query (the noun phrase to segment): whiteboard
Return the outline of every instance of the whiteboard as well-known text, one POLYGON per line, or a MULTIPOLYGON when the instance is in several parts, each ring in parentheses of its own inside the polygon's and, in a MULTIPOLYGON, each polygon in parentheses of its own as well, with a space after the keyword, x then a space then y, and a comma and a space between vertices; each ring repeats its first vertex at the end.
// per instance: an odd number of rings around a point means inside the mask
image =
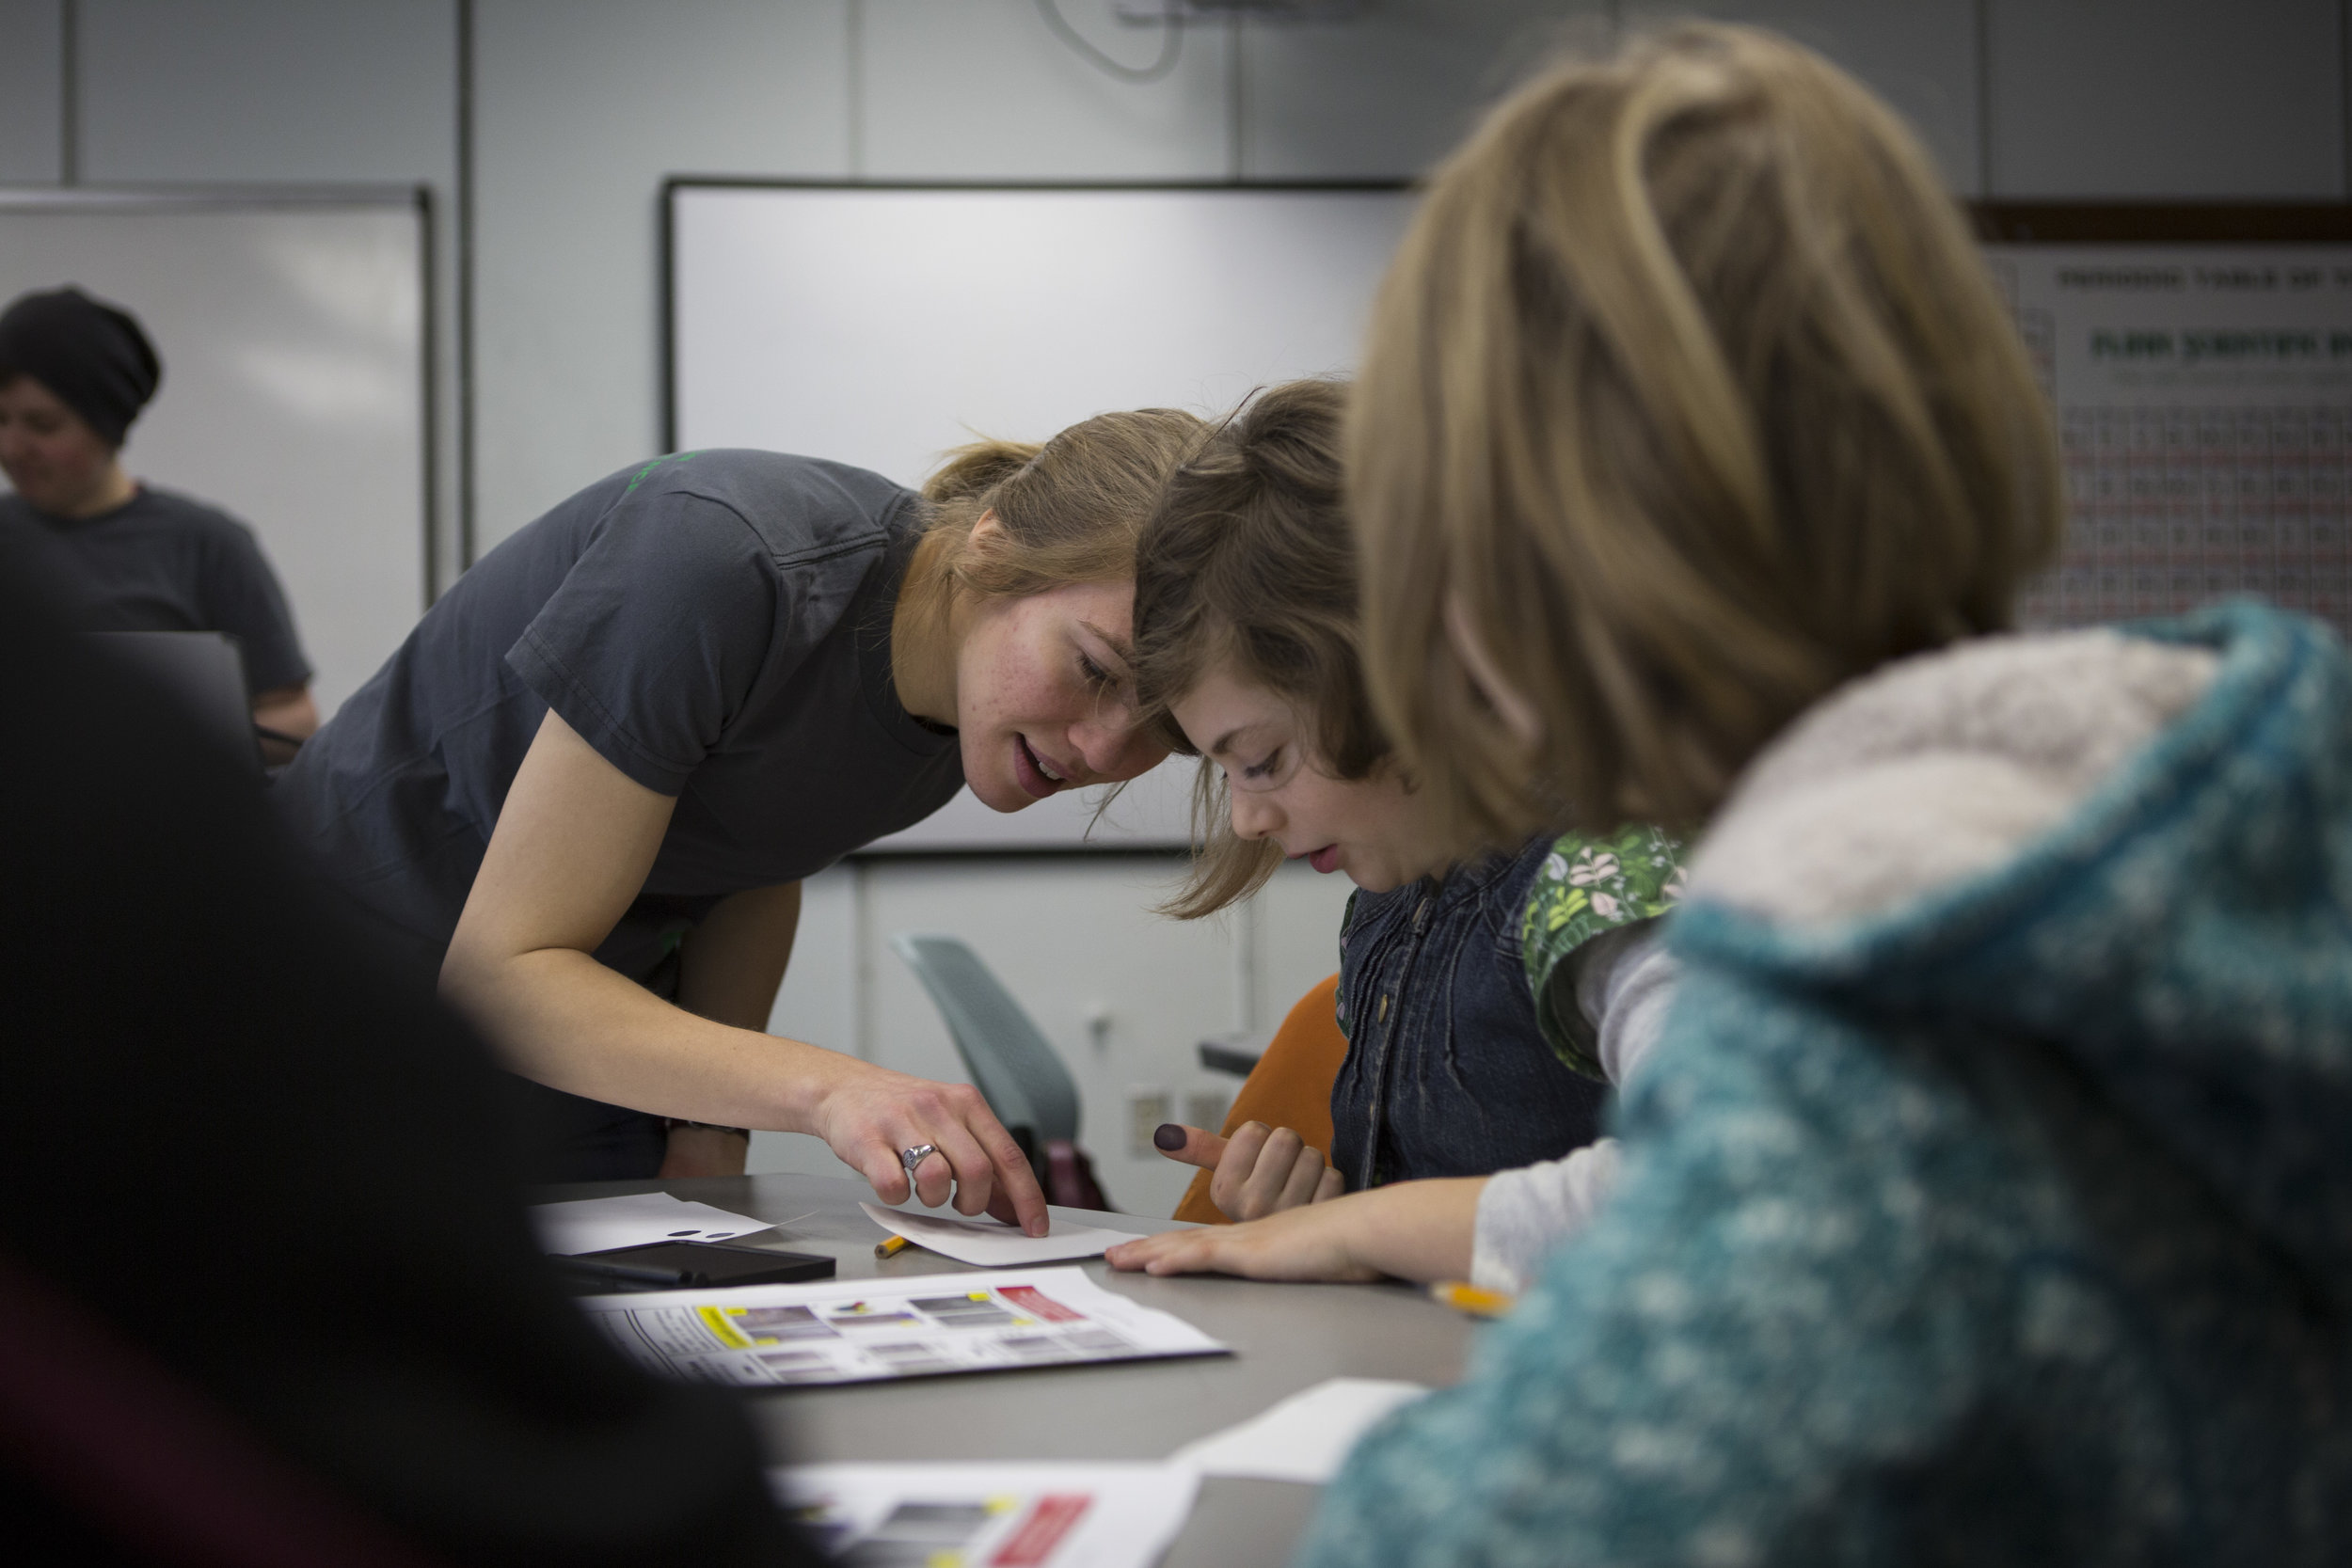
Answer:
POLYGON ((324 718, 393 652, 425 607, 427 529, 424 212, 414 190, 226 194, 0 190, 0 305, 24 292, 72 283, 138 316, 165 367, 157 396, 131 429, 122 458, 133 477, 216 505, 252 526, 285 588, 302 642, 316 671, 313 691, 324 718))
MULTIPOLYGON (((673 451, 739 445, 797 451, 856 464, 916 485, 945 450, 979 435, 1038 440, 1101 410, 1162 405, 1219 414, 1259 385, 1354 369, 1374 293, 1410 216, 1413 196, 1398 186, 912 187, 676 181, 666 191, 669 439, 673 451)), ((926 850, 1182 846, 1193 764, 1180 758, 1133 787, 1089 837, 1091 800, 1060 796, 1014 815, 993 814, 966 793, 926 822, 873 847, 926 850)))

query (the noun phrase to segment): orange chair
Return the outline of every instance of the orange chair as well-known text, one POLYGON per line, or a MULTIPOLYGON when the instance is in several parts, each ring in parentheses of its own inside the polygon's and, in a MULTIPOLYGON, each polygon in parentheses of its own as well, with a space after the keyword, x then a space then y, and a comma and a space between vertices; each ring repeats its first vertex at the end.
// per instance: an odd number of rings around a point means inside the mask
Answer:
MULTIPOLYGON (((1227 1137, 1247 1121, 1257 1120, 1277 1128, 1288 1126, 1328 1158, 1333 1133, 1329 1106, 1331 1090, 1348 1045, 1336 1019, 1337 974, 1310 990, 1289 1012, 1265 1052, 1239 1091, 1220 1132, 1227 1137)), ((1198 1171, 1172 1218, 1208 1224, 1232 1223, 1209 1198, 1210 1170, 1198 1171)))

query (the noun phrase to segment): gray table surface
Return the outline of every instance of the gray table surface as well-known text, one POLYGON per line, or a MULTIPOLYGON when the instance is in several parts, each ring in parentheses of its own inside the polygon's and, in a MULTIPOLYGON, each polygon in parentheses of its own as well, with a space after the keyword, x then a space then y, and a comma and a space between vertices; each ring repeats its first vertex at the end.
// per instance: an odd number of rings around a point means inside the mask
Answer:
MULTIPOLYGON (((1232 1355, 1025 1370, 755 1395, 753 1410, 776 1462, 1161 1459, 1183 1445, 1253 1416, 1289 1394, 1336 1375, 1406 1379, 1441 1386, 1459 1381, 1473 1327, 1406 1285, 1272 1285, 1215 1276, 1158 1278, 1112 1271, 1098 1258, 1080 1266, 1104 1287, 1178 1316, 1233 1348, 1232 1355)), ((767 1221, 777 1227, 744 1243, 833 1256, 843 1278, 963 1272, 966 1266, 912 1245, 885 1261, 872 1255, 881 1234, 856 1206, 872 1195, 860 1180, 781 1175, 550 1187, 544 1201, 660 1190, 767 1221)), ((1286 1563, 1313 1510, 1319 1489, 1281 1482, 1212 1479, 1204 1482, 1188 1524, 1164 1560, 1165 1568, 1244 1568, 1286 1563)), ((1142 1233, 1177 1227, 1169 1220, 1056 1208, 1056 1217, 1142 1233)))

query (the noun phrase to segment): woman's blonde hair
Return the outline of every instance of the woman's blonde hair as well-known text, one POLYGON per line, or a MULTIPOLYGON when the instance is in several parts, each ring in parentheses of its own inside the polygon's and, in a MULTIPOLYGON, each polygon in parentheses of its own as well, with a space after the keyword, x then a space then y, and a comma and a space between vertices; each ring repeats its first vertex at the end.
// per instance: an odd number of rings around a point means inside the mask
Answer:
MULTIPOLYGON (((919 625, 943 623, 959 594, 977 599, 1023 596, 1075 584, 1125 580, 1134 575, 1136 535, 1168 477, 1207 431, 1199 417, 1172 408, 1104 413, 1068 427, 1043 444, 986 439, 951 451, 921 492, 931 514, 911 562, 895 613, 919 625), (1004 531, 991 549, 969 548, 972 528, 992 510, 1004 531)), ((904 685, 909 673, 900 665, 911 640, 893 637, 894 675, 904 685)))
POLYGON ((1349 431, 1349 502, 1361 546, 1367 681, 1376 711, 1457 843, 1509 842, 1541 828, 1601 829, 1635 817, 1696 825, 1763 743, 1829 689, 1886 660, 2007 626, 2018 582, 2054 552, 2060 517, 2059 472, 2047 409, 1983 261, 1930 161, 1894 114, 1825 60, 1765 32, 1689 24, 1631 43, 1612 58, 1559 65, 1502 103, 1439 171, 1382 290, 1349 431), (1446 634, 1449 606, 1542 722, 1532 751, 1480 697, 1446 634))
MULTIPOLYGON (((1180 753, 1200 754, 1168 710, 1218 665, 1286 700, 1304 719, 1305 765, 1344 780, 1362 780, 1385 760, 1391 749, 1373 720, 1362 684, 1354 552, 1342 505, 1341 441, 1346 389, 1339 381, 1295 381, 1264 390, 1216 429, 1169 481, 1136 546, 1134 667, 1138 703, 1160 740, 1180 753)), ((1187 880, 1160 911, 1184 920, 1211 914, 1257 891, 1284 858, 1279 844, 1235 835, 1222 769, 1203 759, 1193 792, 1195 857, 1187 880)))

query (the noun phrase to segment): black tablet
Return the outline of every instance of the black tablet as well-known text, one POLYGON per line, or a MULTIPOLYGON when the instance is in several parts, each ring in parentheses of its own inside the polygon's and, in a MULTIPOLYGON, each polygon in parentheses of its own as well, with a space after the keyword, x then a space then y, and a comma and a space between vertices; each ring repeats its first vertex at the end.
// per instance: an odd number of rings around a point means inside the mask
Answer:
POLYGON ((664 1241, 550 1259, 577 1284, 601 1291, 707 1288, 796 1282, 834 1277, 836 1263, 833 1258, 712 1242, 664 1241))

